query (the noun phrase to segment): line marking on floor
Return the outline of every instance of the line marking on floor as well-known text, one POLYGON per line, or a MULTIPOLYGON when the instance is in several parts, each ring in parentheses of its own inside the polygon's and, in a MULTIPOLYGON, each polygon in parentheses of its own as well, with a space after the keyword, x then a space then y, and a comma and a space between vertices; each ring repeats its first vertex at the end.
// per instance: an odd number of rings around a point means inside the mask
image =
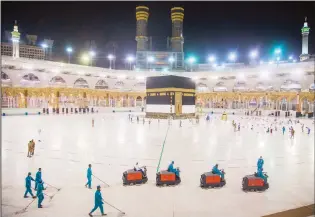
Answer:
POLYGON ((58 158, 50 157, 50 159, 54 159, 59 160, 62 158, 58 158))
POLYGON ((162 147, 162 148, 159 160, 157 168, 157 173, 158 171, 159 170, 162 157, 164 150, 165 144, 167 137, 170 126, 169 124, 168 126, 164 140, 162 147))

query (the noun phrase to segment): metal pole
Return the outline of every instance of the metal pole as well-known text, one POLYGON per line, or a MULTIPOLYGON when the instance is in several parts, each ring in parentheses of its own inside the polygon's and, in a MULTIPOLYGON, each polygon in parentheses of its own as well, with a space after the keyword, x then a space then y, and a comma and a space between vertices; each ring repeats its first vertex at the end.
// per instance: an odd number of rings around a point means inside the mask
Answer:
POLYGON ((109 59, 110 63, 109 69, 111 69, 111 59, 110 60, 109 59))
POLYGON ((68 56, 68 64, 70 64, 70 55, 71 55, 69 51, 68 56))

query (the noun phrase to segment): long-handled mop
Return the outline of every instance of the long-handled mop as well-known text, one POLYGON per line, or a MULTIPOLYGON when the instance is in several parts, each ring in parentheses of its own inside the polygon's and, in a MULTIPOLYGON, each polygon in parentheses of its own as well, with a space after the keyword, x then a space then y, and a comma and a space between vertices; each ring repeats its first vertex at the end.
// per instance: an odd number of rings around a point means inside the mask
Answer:
POLYGON ((110 204, 104 200, 102 201, 104 202, 113 208, 117 210, 121 213, 125 215, 126 213, 122 211, 114 206, 110 204))
POLYGON ((15 212, 15 215, 24 213, 24 211, 25 213, 27 209, 36 199, 36 198, 32 200, 26 207, 19 211, 15 212))
POLYGON ((51 185, 47 183, 44 184, 50 185, 49 186, 54 188, 58 190, 59 192, 61 189, 62 188, 58 188, 51 185))
POLYGON ((111 186, 105 182, 94 175, 92 175, 100 181, 107 185, 109 187, 111 186))

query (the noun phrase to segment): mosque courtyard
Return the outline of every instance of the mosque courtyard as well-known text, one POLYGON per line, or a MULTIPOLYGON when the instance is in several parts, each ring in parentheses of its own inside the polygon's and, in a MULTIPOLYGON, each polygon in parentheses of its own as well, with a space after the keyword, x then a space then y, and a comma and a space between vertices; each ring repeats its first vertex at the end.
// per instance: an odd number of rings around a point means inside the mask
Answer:
MULTIPOLYGON (((139 123, 133 117, 133 122, 128 121, 128 113, 99 113, 99 114, 11 116, 2 117, 2 216, 47 217, 59 216, 64 217, 76 216, 81 217, 87 216, 94 205, 94 194, 97 185, 102 185, 102 194, 105 201, 124 211, 128 217, 242 217, 258 217, 282 211, 312 204, 314 203, 314 125, 311 120, 299 120, 312 130, 309 136, 305 128, 303 134, 300 123, 287 124, 288 119, 277 119, 277 131, 266 133, 267 127, 274 123, 274 118, 261 117, 235 116, 228 115, 228 121, 222 121, 219 115, 212 115, 208 123, 203 116, 198 124, 185 119, 180 128, 179 121, 173 121, 170 126, 166 120, 152 120, 150 124, 147 119, 144 124, 142 120, 144 113, 132 113, 133 116, 141 116, 139 123), (33 200, 22 198, 25 191, 25 178, 30 171, 34 178, 38 168, 42 168, 42 177, 44 182, 61 189, 60 192, 49 185, 44 193, 54 198, 45 197, 42 209, 38 209, 36 199, 25 212, 15 215, 33 200), (259 156, 263 156, 265 162, 264 169, 269 175, 270 188, 264 192, 243 192, 241 188, 242 178, 256 171, 256 163, 259 156), (182 182, 176 187, 156 187, 155 180, 160 157, 160 171, 165 169, 173 159, 176 167, 180 167, 182 182), (225 171, 227 183, 224 187, 206 190, 199 187, 201 174, 210 170, 216 162, 225 171), (122 175, 125 170, 133 168, 136 162, 147 166, 148 182, 142 185, 122 186, 122 175), (87 164, 92 164, 93 175, 106 182, 109 186, 93 177, 91 190, 85 188, 87 164), (35 155, 31 158, 27 158, 27 144, 32 138, 36 142, 35 155), (241 124, 241 130, 235 132, 232 123, 232 119, 241 124), (296 132, 295 138, 291 139, 288 129, 292 125, 296 132), (284 124, 286 131, 283 136, 281 129, 284 124), (92 117, 96 125, 92 128, 92 117), (286 122, 280 125, 281 120, 286 122), (42 131, 39 136, 38 129, 42 131)), ((104 211, 110 217, 123 216, 116 210, 104 203, 104 211)), ((98 209, 94 216, 101 216, 98 209)))

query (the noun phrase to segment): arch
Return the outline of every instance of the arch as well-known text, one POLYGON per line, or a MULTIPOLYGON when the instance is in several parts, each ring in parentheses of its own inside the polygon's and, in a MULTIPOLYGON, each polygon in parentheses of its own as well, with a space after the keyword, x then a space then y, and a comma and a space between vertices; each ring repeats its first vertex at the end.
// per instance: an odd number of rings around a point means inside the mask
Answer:
POLYGON ((1 72, 1 83, 2 81, 1 86, 4 87, 10 87, 12 86, 12 82, 10 78, 7 74, 2 71, 1 72))
POLYGON ((146 85, 147 84, 143 81, 139 81, 141 82, 136 82, 138 83, 134 84, 134 87, 145 87, 146 85))
POLYGON ((49 85, 55 87, 66 87, 67 85, 65 80, 60 76, 56 76, 54 77, 50 80, 49 85))
POLYGON ((202 82, 199 82, 196 86, 197 91, 201 92, 205 92, 209 90, 208 86, 206 86, 208 85, 202 82))
POLYGON ((137 96, 136 99, 136 105, 137 107, 141 107, 142 105, 142 97, 141 96, 137 96))
POLYGON ((98 80, 95 86, 95 89, 108 89, 109 88, 108 84, 105 80, 101 79, 102 80, 98 80))
POLYGON ((123 88, 125 84, 124 83, 123 81, 117 81, 115 84, 115 88, 118 89, 119 89, 123 88))
POLYGON ((25 74, 22 78, 20 82, 22 86, 35 86, 39 84, 40 82, 39 78, 35 75, 32 73, 27 73, 29 74, 25 74))
POLYGON ((248 91, 248 89, 246 83, 242 81, 239 81, 235 83, 233 89, 234 92, 239 92, 239 91, 241 92, 248 91))
POLYGON ((300 83, 298 81, 294 81, 294 80, 289 79, 285 81, 280 87, 280 91, 287 91, 300 92, 302 88, 300 83))
POLYGON ((271 91, 273 90, 273 86, 263 82, 258 82, 255 87, 255 90, 258 91, 271 91))
POLYGON ((74 88, 89 88, 88 82, 84 79, 82 78, 78 78, 74 83, 74 88))
POLYGON ((225 87, 224 82, 220 82, 216 83, 215 87, 213 89, 214 92, 227 92, 228 90, 226 86, 225 87))

